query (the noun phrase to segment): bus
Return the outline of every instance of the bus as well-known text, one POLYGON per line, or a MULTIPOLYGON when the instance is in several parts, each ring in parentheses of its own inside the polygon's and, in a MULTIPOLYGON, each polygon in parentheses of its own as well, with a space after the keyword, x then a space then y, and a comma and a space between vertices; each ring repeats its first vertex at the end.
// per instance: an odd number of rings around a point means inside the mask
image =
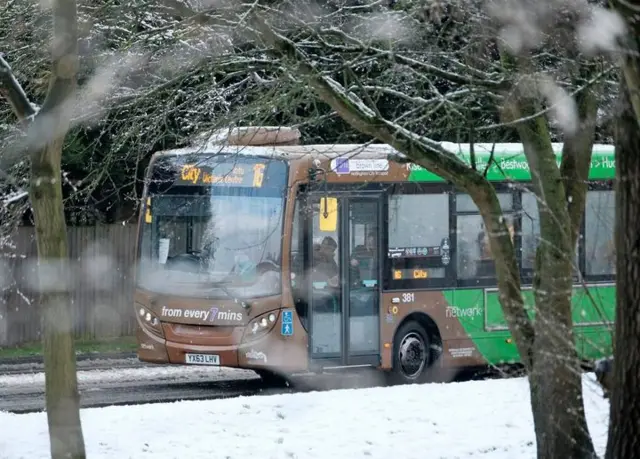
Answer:
MULTIPOLYGON (((300 145, 295 129, 254 128, 253 143, 239 135, 197 146, 154 153, 147 171, 137 245, 135 305, 139 360, 160 364, 207 365, 251 369, 269 381, 293 374, 372 366, 400 384, 422 381, 431 374, 481 367, 517 364, 520 358, 500 306, 494 266, 479 211, 469 196, 438 176, 414 164, 389 159, 395 151, 387 145, 300 145)), ((593 149, 586 206, 575 258, 573 310, 576 348, 584 362, 610 355, 615 298, 614 217, 614 146, 597 144, 593 149)), ((536 198, 530 190, 530 172, 520 143, 504 144, 474 144, 475 163, 495 187, 516 248, 525 302, 533 305, 532 284, 535 251, 540 237, 536 198)), ((469 162, 471 145, 443 142, 442 146, 469 162)), ((562 144, 552 144, 560 162, 562 144)))

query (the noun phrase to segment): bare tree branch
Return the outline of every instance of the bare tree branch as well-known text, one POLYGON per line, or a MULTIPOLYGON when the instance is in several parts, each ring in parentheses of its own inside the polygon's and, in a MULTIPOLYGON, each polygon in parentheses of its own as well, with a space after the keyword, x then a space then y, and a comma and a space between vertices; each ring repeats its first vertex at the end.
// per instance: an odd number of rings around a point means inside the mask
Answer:
POLYGON ((16 116, 22 123, 26 123, 29 118, 33 117, 37 112, 30 102, 23 88, 15 77, 9 64, 0 53, 0 93, 10 104, 16 116))

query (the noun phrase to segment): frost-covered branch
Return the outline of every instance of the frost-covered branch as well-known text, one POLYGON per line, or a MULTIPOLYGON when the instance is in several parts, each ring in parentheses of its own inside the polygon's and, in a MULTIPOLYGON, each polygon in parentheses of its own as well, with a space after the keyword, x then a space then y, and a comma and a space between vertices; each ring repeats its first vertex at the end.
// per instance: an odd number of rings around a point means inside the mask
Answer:
POLYGON ((4 197, 3 202, 6 205, 23 199, 29 196, 27 191, 20 191, 15 193, 8 195, 4 197))
POLYGON ((509 88, 512 83, 501 76, 492 80, 490 75, 485 74, 474 68, 474 76, 470 76, 446 70, 439 66, 430 64, 391 50, 385 50, 378 47, 367 45, 360 40, 335 27, 330 27, 315 34, 319 41, 326 49, 341 52, 347 52, 365 55, 371 54, 392 60, 399 64, 404 65, 427 74, 456 84, 480 86, 495 90, 505 90, 509 88), (323 34, 338 36, 351 45, 349 47, 333 45, 323 38, 323 34))
POLYGON ((36 109, 31 103, 21 85, 15 77, 9 64, 0 53, 0 93, 7 101, 11 106, 16 116, 21 122, 25 123, 37 113, 36 109))

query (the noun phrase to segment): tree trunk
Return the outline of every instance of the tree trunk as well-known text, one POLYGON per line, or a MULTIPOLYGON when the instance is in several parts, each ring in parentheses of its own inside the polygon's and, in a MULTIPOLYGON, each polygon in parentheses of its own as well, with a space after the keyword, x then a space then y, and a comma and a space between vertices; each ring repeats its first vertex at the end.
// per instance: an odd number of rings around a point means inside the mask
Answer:
POLYGON ((567 254, 553 249, 541 248, 538 258, 544 267, 534 285, 536 310, 533 369, 529 376, 532 405, 537 444, 537 457, 541 459, 570 458, 597 458, 587 425, 582 392, 582 376, 572 331, 571 304, 571 282, 572 264, 567 259, 567 254))
POLYGON ((61 180, 61 160, 63 144, 78 102, 75 98, 78 66, 78 37, 77 6, 75 0, 53 0, 50 4, 53 18, 52 65, 48 93, 41 110, 37 112, 4 59, 0 58, 0 94, 8 99, 16 115, 29 129, 28 148, 31 158, 30 198, 34 216, 38 254, 38 279, 40 287, 40 304, 43 320, 43 341, 47 415, 52 459, 82 459, 86 457, 80 418, 71 308, 70 274, 61 180))
POLYGON ((51 143, 38 154, 32 156, 32 172, 30 196, 34 215, 39 264, 38 275, 41 289, 40 304, 43 316, 43 341, 46 388, 46 402, 51 452, 52 459, 78 459, 85 458, 84 444, 79 412, 79 399, 76 370, 76 361, 73 338, 73 325, 71 311, 71 297, 69 289, 69 270, 66 226, 64 218, 60 168, 61 152, 63 139, 51 143))
MULTIPOLYGON (((582 209, 574 211, 573 219, 569 212, 563 176, 557 165, 546 123, 541 116, 518 124, 517 129, 523 144, 532 176, 532 186, 537 199, 540 222, 540 244, 537 250, 533 288, 535 303, 533 362, 529 376, 531 400, 537 443, 537 455, 539 459, 572 458, 597 458, 587 425, 582 394, 582 377, 573 333, 572 312, 573 263, 575 252, 575 232, 583 213, 582 209)), ((513 119, 524 119, 527 114, 539 112, 540 104, 531 88, 526 87, 515 92, 516 96, 505 108, 505 115, 513 119)), ((574 181, 572 188, 578 202, 583 202, 586 185, 574 181)), ((584 153, 590 158, 591 144, 584 153)), ((584 167, 583 175, 588 173, 588 167, 584 167)))
MULTIPOLYGON (((533 286, 536 316, 534 321, 535 339, 533 369, 530 375, 530 387, 537 442, 538 458, 552 459, 559 458, 597 458, 587 425, 582 392, 582 376, 573 333, 572 310, 573 264, 575 248, 571 219, 569 215, 564 187, 553 155, 539 151, 537 169, 540 179, 534 187, 538 200, 541 242, 537 252, 535 276, 533 286)), ((584 194, 586 190, 576 188, 575 193, 584 194)))
POLYGON ((43 340, 46 388, 46 402, 51 452, 52 459, 82 459, 86 457, 80 417, 72 320, 67 237, 61 180, 61 159, 63 146, 75 105, 78 63, 77 43, 78 39, 76 1, 72 0, 55 0, 52 4, 53 24, 52 69, 47 96, 40 111, 33 120, 41 134, 37 140, 43 147, 36 148, 31 155, 31 182, 30 197, 34 214, 39 262, 38 274, 41 290, 41 305, 43 316, 43 340))
POLYGON ((621 77, 619 102, 620 106, 615 128, 616 184, 616 252, 617 256, 616 275, 617 286, 613 377, 614 383, 611 398, 609 433, 606 455, 606 459, 632 458, 640 456, 640 363, 640 166, 640 132, 632 104, 626 79, 621 77))

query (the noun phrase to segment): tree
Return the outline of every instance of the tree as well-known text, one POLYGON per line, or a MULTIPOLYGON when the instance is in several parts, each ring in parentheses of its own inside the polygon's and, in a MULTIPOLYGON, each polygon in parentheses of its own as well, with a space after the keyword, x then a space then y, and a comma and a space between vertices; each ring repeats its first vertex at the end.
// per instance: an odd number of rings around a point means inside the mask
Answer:
POLYGON ((617 260, 616 269, 616 324, 614 338, 614 361, 612 378, 605 372, 605 376, 612 381, 609 432, 606 454, 607 459, 636 456, 639 449, 638 440, 640 436, 640 413, 638 406, 640 391, 637 382, 640 377, 640 288, 640 255, 638 251, 638 229, 640 225, 640 216, 638 211, 640 204, 640 99, 637 94, 640 87, 640 60, 637 55, 640 44, 640 26, 635 9, 638 2, 632 3, 613 1, 613 5, 624 19, 626 27, 619 23, 619 33, 627 32, 622 41, 623 46, 621 59, 622 77, 619 92, 619 104, 616 122, 616 238, 615 243, 617 260))
MULTIPOLYGON (((504 37, 518 33, 516 44, 488 38, 489 55, 481 53, 477 60, 468 55, 466 61, 446 57, 448 50, 430 50, 436 57, 401 46, 376 44, 376 36, 368 42, 344 31, 337 23, 353 21, 353 10, 370 13, 372 7, 336 6, 334 11, 308 25, 283 9, 256 10, 251 23, 256 36, 284 60, 287 77, 309 85, 323 101, 358 131, 392 146, 403 155, 395 159, 416 163, 450 181, 459 189, 469 194, 479 209, 490 237, 491 250, 495 260, 500 299, 510 329, 530 379, 531 395, 539 458, 585 458, 596 457, 584 414, 581 374, 573 335, 571 301, 575 250, 584 208, 587 180, 595 131, 600 79, 611 70, 609 66, 582 56, 576 46, 567 46, 567 39, 578 33, 576 25, 592 19, 592 9, 567 10, 550 4, 528 13, 534 38, 514 30, 509 17, 502 18, 504 27, 495 31, 504 37), (470 165, 429 138, 383 116, 371 94, 376 90, 353 75, 352 69, 368 59, 388 59, 396 64, 396 71, 408 68, 418 78, 431 79, 433 87, 448 85, 447 91, 434 95, 445 105, 450 94, 473 91, 491 95, 497 110, 502 111, 503 123, 515 129, 523 145, 533 179, 532 190, 537 199, 541 227, 534 281, 535 321, 529 317, 522 296, 515 252, 495 190, 472 159, 470 165), (547 48, 565 46, 568 50, 563 57, 571 62, 566 80, 559 84, 542 74, 542 68, 531 64, 534 50, 541 49, 540 55, 549 55, 538 36, 547 37, 547 48), (549 118, 555 109, 564 139, 561 164, 557 164, 552 148, 549 118), (345 73, 342 85, 332 76, 339 72, 345 73), (575 101, 564 88, 571 88, 575 101), (478 62, 483 58, 487 60, 483 68, 478 62)), ((482 11, 467 3, 462 14, 467 21, 477 20, 482 11)), ((403 115, 403 123, 421 116, 415 107, 403 115)), ((428 97, 399 95, 423 105, 428 97)), ((392 22, 385 29, 401 26, 392 22)))
POLYGON ((640 262, 637 251, 639 219, 638 204, 640 200, 640 181, 634 178, 640 174, 640 136, 638 132, 639 123, 632 106, 628 87, 623 78, 620 91, 620 111, 616 125, 616 249, 617 258, 616 269, 616 324, 614 336, 614 355, 615 363, 609 389, 611 393, 610 418, 606 458, 633 457, 638 450, 637 436, 640 432, 640 418, 636 402, 638 394, 637 381, 640 376, 640 356, 638 352, 640 336, 638 319, 640 304, 638 269, 640 262))
POLYGON ((78 46, 77 13, 75 0, 54 0, 51 5, 53 18, 53 35, 51 51, 51 69, 48 92, 41 109, 37 110, 29 101, 24 91, 13 75, 7 61, 0 61, 0 70, 2 93, 11 105, 16 115, 26 126, 26 150, 31 162, 31 172, 29 196, 34 214, 38 255, 38 277, 40 284, 40 304, 43 316, 43 341, 46 393, 46 403, 52 458, 69 458, 78 459, 86 457, 79 408, 79 401, 74 344, 72 332, 73 328, 68 287, 68 255, 66 227, 62 197, 61 174, 61 160, 63 143, 70 126, 70 104, 74 103, 77 81, 78 59, 78 46))
MULTIPOLYGON (((197 133, 234 124, 278 124, 273 107, 285 83, 262 77, 264 70, 278 64, 275 60, 264 58, 259 49, 233 44, 233 22, 194 20, 206 5, 200 4, 200 10, 193 11, 180 1, 159 1, 135 0, 123 3, 89 0, 78 5, 79 27, 79 48, 78 89, 89 102, 79 103, 69 132, 65 139, 62 167, 64 176, 63 191, 68 225, 127 220, 135 214, 146 164, 154 151, 187 145, 197 133)), ((46 24, 50 21, 50 12, 36 2, 10 2, 0 9, 0 22, 10 26, 0 29, 0 38, 6 58, 31 101, 41 101, 46 97, 49 68, 48 48, 41 45, 48 40, 46 24)), ((14 116, 8 103, 0 105, 0 143, 15 136, 14 116)), ((11 148, 6 148, 0 166, 18 181, 27 180, 24 172, 9 169, 23 157, 5 153, 11 148)), ((291 124, 303 122, 310 126, 318 123, 314 119, 298 116, 281 122, 291 124)), ((299 90, 298 100, 311 99, 303 90, 299 90)), ((28 211, 23 220, 30 222, 31 216, 28 211)), ((286 91, 287 102, 291 102, 290 91, 286 91)))

